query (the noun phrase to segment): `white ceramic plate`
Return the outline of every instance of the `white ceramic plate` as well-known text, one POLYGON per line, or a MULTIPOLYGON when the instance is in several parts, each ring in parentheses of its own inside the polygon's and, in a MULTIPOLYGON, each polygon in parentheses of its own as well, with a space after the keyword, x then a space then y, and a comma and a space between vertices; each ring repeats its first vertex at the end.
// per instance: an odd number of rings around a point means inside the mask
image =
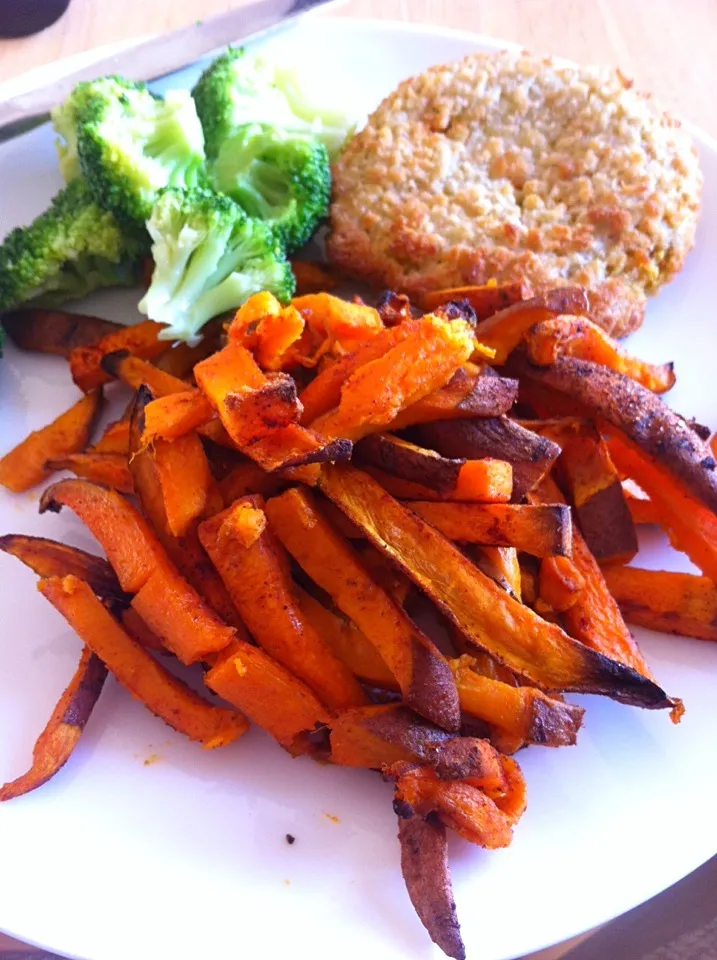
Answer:
MULTIPOLYGON (((291 759, 257 730, 229 748, 205 753, 169 730, 110 680, 72 760, 53 781, 32 795, 0 806, 0 928, 63 954, 94 960, 195 960, 200 957, 275 958, 310 955, 316 960, 416 960, 437 956, 413 912, 401 881, 391 789, 375 775, 291 759)), ((612 918, 665 889, 717 852, 715 733, 717 726, 717 645, 638 632, 651 665, 668 692, 684 697, 688 714, 676 728, 665 713, 649 713, 597 698, 583 698, 588 711, 578 747, 556 750, 533 748, 519 757, 529 786, 529 806, 509 850, 490 853, 456 840, 451 858, 457 904, 470 959, 508 960, 560 941, 612 918)), ((33 742, 76 664, 81 644, 35 590, 35 577, 16 561, 0 555, 0 783, 25 770, 33 742)), ((704 207, 698 241, 684 271, 650 307, 647 322, 629 345, 648 360, 675 359, 680 380, 669 398, 678 410, 717 427, 714 364, 717 342, 713 293, 717 238, 717 147, 696 131, 705 177, 704 207)), ((497 43, 470 35, 365 22, 314 20, 269 42, 295 56, 298 49, 319 66, 328 87, 359 112, 369 110, 405 76, 497 43)), ((0 450, 5 451, 32 429, 49 421, 77 396, 62 360, 22 355, 9 346, 0 365, 0 450)), ((0 148, 0 234, 40 212, 59 184, 50 131, 42 129, 0 148)), ((91 538, 71 515, 38 517, 35 494, 0 497, 0 530, 47 535, 92 548, 91 538)), ((639 562, 652 568, 691 569, 656 533, 644 541, 639 562)), ((89 306, 111 318, 134 319, 133 296, 110 294, 93 298, 89 306)), ((197 70, 188 70, 173 81, 174 86, 191 85, 197 70)))

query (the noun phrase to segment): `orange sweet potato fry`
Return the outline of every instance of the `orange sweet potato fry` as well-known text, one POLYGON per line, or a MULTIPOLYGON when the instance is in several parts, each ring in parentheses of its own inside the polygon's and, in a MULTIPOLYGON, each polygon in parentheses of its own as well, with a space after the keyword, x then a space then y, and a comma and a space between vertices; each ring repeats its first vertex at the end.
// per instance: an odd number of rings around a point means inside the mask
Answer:
POLYGON ((127 455, 129 451, 129 419, 122 419, 114 421, 107 426, 99 440, 89 448, 90 452, 108 454, 120 454, 127 455))
POLYGON ((237 641, 220 654, 205 677, 205 682, 209 688, 240 710, 254 723, 265 730, 291 753, 306 753, 307 745, 303 739, 306 733, 313 731, 315 727, 328 723, 329 717, 327 710, 307 686, 268 656, 263 650, 248 643, 237 641))
POLYGON ((108 487, 121 493, 131 494, 134 490, 133 482, 129 467, 127 454, 111 453, 100 453, 92 452, 69 454, 65 457, 48 460, 46 466, 49 471, 59 471, 68 470, 76 476, 108 487))
POLYGON ((461 483, 459 474, 457 486, 449 494, 443 495, 437 492, 434 488, 406 479, 399 478, 374 467, 366 467, 366 472, 377 480, 393 496, 399 499, 430 501, 455 501, 469 503, 506 503, 510 500, 513 486, 512 466, 504 461, 485 458, 480 461, 472 461, 468 481, 461 483))
POLYGON ((338 765, 380 770, 385 766, 401 761, 427 761, 433 757, 432 748, 453 736, 422 718, 401 704, 365 706, 344 711, 329 723, 330 729, 331 761, 338 765))
POLYGON ((107 666, 125 688, 136 698, 142 701, 153 713, 175 729, 208 748, 227 745, 245 733, 249 726, 245 717, 236 711, 210 704, 169 672, 127 634, 96 597, 88 585, 73 576, 41 580, 37 586, 43 595, 59 611, 84 642, 107 666))
POLYGON ((103 687, 107 672, 105 665, 90 649, 84 647, 76 670, 68 686, 61 696, 47 724, 34 745, 32 764, 26 773, 0 787, 0 801, 5 801, 27 794, 52 778, 67 762, 79 740, 103 687))
POLYGON ((518 395, 518 382, 512 379, 484 374, 482 370, 471 365, 466 365, 455 373, 445 386, 401 411, 386 428, 391 431, 402 430, 416 425, 429 424, 439 421, 473 422, 473 418, 497 418, 510 410, 518 395))
POLYGON ((191 524, 205 513, 211 493, 213 482, 208 461, 199 437, 195 434, 188 434, 173 441, 157 439, 152 453, 163 498, 165 513, 169 530, 174 537, 180 537, 186 534, 191 524))
POLYGON ((477 320, 482 321, 507 308, 528 299, 532 293, 524 281, 509 283, 489 283, 482 285, 466 286, 447 288, 425 294, 421 299, 421 307, 427 311, 432 311, 444 304, 454 301, 467 301, 475 312, 477 320))
POLYGON ((302 295, 327 291, 335 288, 340 283, 340 279, 331 268, 324 264, 316 261, 300 260, 292 260, 291 264, 296 282, 297 295, 302 295))
POLYGON ((696 566, 710 579, 717 582, 717 516, 681 484, 677 477, 667 471, 663 466, 647 455, 632 448, 622 438, 614 437, 607 441, 611 456, 619 471, 636 482, 649 497, 674 548, 685 553, 696 566))
POLYGON ((540 567, 539 576, 538 596, 548 607, 558 613, 563 613, 572 607, 580 600, 581 594, 585 587, 585 577, 569 557, 547 557, 540 567))
POLYGON ((148 444, 158 438, 174 440, 211 423, 216 414, 208 399, 197 389, 188 389, 180 393, 176 393, 156 398, 144 409, 144 431, 142 437, 143 443, 148 444))
POLYGON ((477 566, 507 592, 517 600, 522 600, 522 575, 517 550, 513 547, 483 545, 474 549, 472 556, 477 566))
POLYGON ((160 639, 146 624, 133 607, 129 606, 118 611, 118 617, 123 627, 133 640, 145 649, 165 654, 170 653, 160 639))
POLYGON ((334 438, 342 437, 357 440, 369 433, 381 431, 394 421, 401 411, 426 397, 446 384, 460 366, 468 360, 473 350, 474 340, 471 328, 465 321, 445 322, 432 314, 421 318, 419 329, 381 357, 358 368, 343 385, 340 401, 336 409, 315 420, 311 426, 324 436, 334 438))
POLYGON ((267 528, 262 497, 252 496, 236 501, 230 508, 201 524, 199 528, 200 540, 218 571, 251 634, 266 652, 308 685, 331 710, 339 710, 365 703, 367 699, 360 686, 344 663, 336 657, 303 613, 291 577, 288 561, 282 547, 267 528))
POLYGON ((504 592, 434 528, 392 498, 366 474, 351 467, 325 466, 320 481, 319 488, 365 531, 367 538, 398 565, 439 607, 473 644, 485 650, 511 669, 547 690, 572 690, 605 694, 638 705, 653 707, 672 706, 663 691, 643 675, 575 641, 556 625, 547 622, 504 592))
POLYGON ((287 485, 287 481, 283 476, 266 472, 254 462, 249 461, 235 465, 230 471, 219 483, 219 488, 223 498, 225 506, 229 506, 236 500, 249 494, 260 494, 265 497, 271 497, 282 491, 287 485))
POLYGON ((336 604, 356 625, 372 643, 397 680, 407 705, 426 718, 447 730, 457 730, 459 726, 458 698, 448 665, 431 642, 408 617, 404 611, 372 577, 351 545, 333 528, 320 511, 313 496, 307 491, 294 488, 267 502, 266 511, 271 527, 286 548, 307 574, 324 590, 331 595, 336 604))
POLYGON ((127 350, 118 350, 103 356, 100 365, 101 369, 111 377, 120 380, 134 390, 143 385, 149 388, 154 396, 164 396, 185 391, 190 387, 185 381, 159 368, 148 361, 134 355, 127 350))
POLYGON ((40 483, 52 474, 47 465, 49 461, 82 451, 88 444, 93 426, 102 406, 102 392, 98 390, 85 396, 50 424, 30 434, 0 460, 0 484, 14 492, 23 492, 40 483))
POLYGON ((267 292, 260 292, 250 297, 238 311, 229 327, 228 334, 229 340, 241 344, 253 352, 260 367, 265 370, 280 370, 288 351, 302 336, 305 325, 303 317, 293 306, 283 307, 273 295, 267 292))
POLYGON ((113 377, 101 369, 101 363, 104 356, 119 350, 127 350, 133 355, 146 360, 156 359, 171 348, 171 341, 159 339, 163 327, 151 320, 147 320, 133 326, 123 327, 106 335, 92 345, 75 347, 69 355, 70 372, 74 381, 83 392, 88 392, 110 381, 113 377))
POLYGON ((661 525, 661 519, 659 511, 653 501, 646 497, 635 497, 628 494, 626 497, 626 502, 632 518, 633 522, 638 525, 661 525))
POLYGON ((82 520, 102 546, 124 590, 134 594, 133 604, 140 615, 168 648, 184 662, 191 663, 228 645, 235 635, 235 630, 225 625, 183 578, 170 561, 159 542, 139 513, 117 493, 83 480, 62 480, 47 489, 41 498, 40 511, 58 511, 66 505, 82 520))
POLYGON ((337 344, 343 352, 350 352, 362 343, 372 338, 383 329, 383 323, 377 310, 362 303, 353 303, 325 292, 318 292, 295 297, 291 305, 300 313, 310 331, 321 340, 327 339, 333 344, 337 344))
POLYGON ((87 582, 99 597, 112 601, 127 602, 128 596, 122 589, 112 567, 105 559, 63 543, 44 538, 18 534, 8 534, 0 538, 0 550, 17 558, 39 576, 45 578, 71 574, 87 582))
POLYGON ((537 324, 526 336, 526 346, 531 362, 539 366, 549 366, 560 356, 569 356, 603 365, 629 377, 655 393, 663 393, 671 389, 675 382, 674 365, 670 363, 658 365, 648 363, 632 356, 625 350, 599 326, 586 318, 566 315, 537 324))
POLYGON ((528 331, 536 325, 562 314, 588 314, 589 304, 586 290, 578 287, 567 287, 554 290, 531 299, 516 303, 493 315, 479 324, 476 329, 476 337, 484 345, 494 349, 496 353, 494 362, 498 365, 504 364, 510 354, 518 345, 528 331))
POLYGON ((717 587, 709 578, 682 573, 648 570, 633 567, 609 566, 604 572, 608 587, 628 622, 654 630, 711 641, 717 641, 717 587))

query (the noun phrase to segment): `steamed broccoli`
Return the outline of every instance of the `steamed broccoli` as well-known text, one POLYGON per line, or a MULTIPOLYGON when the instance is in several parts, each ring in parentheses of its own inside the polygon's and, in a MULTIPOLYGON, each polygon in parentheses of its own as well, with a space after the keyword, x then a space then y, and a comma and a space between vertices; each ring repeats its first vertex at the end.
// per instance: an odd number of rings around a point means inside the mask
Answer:
POLYGON ((215 188, 239 203, 248 214, 265 221, 273 230, 288 252, 298 248, 308 241, 327 212, 330 192, 330 169, 326 148, 318 140, 288 136, 275 128, 253 124, 242 128, 228 140, 224 141, 210 170, 215 188))
POLYGON ((137 279, 139 259, 148 252, 149 240, 146 231, 121 228, 112 215, 98 207, 83 179, 75 179, 55 197, 49 209, 27 227, 17 228, 10 233, 0 247, 0 309, 6 309, 31 300, 52 304, 83 296, 95 289, 118 285, 131 286, 137 279))
POLYGON ((242 49, 230 48, 204 71, 192 92, 205 134, 207 156, 213 160, 218 154, 223 142, 233 136, 241 126, 256 123, 276 128, 284 133, 318 138, 326 147, 331 158, 337 153, 350 131, 351 125, 345 116, 335 111, 328 111, 308 102, 301 89, 300 80, 292 69, 279 67, 254 56, 247 56, 242 49))
POLYGON ((66 100, 51 111, 52 122, 58 137, 55 143, 61 173, 66 183, 82 175, 78 151, 78 141, 77 130, 79 117, 88 100, 95 95, 101 95, 107 97, 120 97, 127 88, 127 81, 115 76, 109 76, 92 81, 85 81, 76 85, 66 100))
POLYGON ((76 137, 81 170, 97 201, 123 220, 142 222, 148 218, 160 191, 166 187, 192 187, 206 184, 203 133, 191 95, 185 91, 169 91, 164 99, 152 94, 144 84, 110 78, 90 85, 92 90, 86 91, 76 112, 76 137))
POLYGON ((155 267, 150 287, 138 308, 153 320, 167 325, 160 335, 166 339, 180 339, 194 345, 201 339, 200 330, 208 320, 228 310, 238 307, 253 293, 268 290, 284 303, 290 299, 294 290, 294 280, 290 265, 285 258, 280 244, 266 224, 247 216, 240 207, 229 198, 204 189, 186 190, 168 189, 162 193, 153 210, 147 226, 153 241, 152 251, 155 267))

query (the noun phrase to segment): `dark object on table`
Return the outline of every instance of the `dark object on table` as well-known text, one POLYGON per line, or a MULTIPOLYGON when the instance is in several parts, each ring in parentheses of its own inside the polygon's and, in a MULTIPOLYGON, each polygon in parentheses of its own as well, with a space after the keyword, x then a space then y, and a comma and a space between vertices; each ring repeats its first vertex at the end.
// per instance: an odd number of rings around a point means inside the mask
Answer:
POLYGON ((0 38, 16 38, 28 36, 38 32, 48 27, 59 19, 68 8, 70 0, 0 0, 0 38))

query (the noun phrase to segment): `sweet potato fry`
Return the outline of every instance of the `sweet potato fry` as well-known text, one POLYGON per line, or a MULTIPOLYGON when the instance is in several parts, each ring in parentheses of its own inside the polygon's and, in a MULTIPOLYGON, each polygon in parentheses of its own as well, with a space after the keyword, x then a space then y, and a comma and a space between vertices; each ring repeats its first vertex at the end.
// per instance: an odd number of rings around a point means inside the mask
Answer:
POLYGON ((239 309, 229 327, 228 334, 229 340, 242 345, 252 351, 260 367, 265 370, 280 370, 292 347, 301 338, 305 328, 305 320, 294 306, 283 307, 271 293, 264 291, 253 295, 239 309))
POLYGON ((503 732, 519 738, 523 743, 553 747, 576 744, 584 713, 583 708, 551 697, 534 687, 515 686, 476 672, 472 656, 463 656, 450 662, 455 675, 462 709, 464 713, 488 723, 503 732))
POLYGON ((212 705, 171 674, 127 634, 96 597, 87 584, 72 576, 41 580, 37 587, 43 595, 62 615, 85 643, 103 662, 129 692, 173 728, 209 748, 227 745, 245 733, 249 726, 245 717, 234 710, 212 705))
POLYGON ((534 424, 532 428, 558 443, 562 452, 557 464, 573 506, 580 529, 590 550, 598 561, 627 563, 638 551, 637 537, 624 494, 619 474, 611 459, 606 445, 592 422, 577 417, 534 424))
POLYGON ((561 314, 574 314, 587 315, 589 308, 587 293, 582 287, 566 287, 553 290, 531 299, 518 302, 497 313, 480 323, 476 329, 476 337, 480 342, 496 351, 495 362, 498 366, 504 364, 510 354, 518 345, 531 328, 540 323, 552 319, 561 314))
POLYGON ((618 469, 637 483, 648 495, 674 548, 685 553, 704 574, 717 583, 717 516, 683 486, 673 474, 669 473, 655 460, 634 449, 617 436, 608 440, 610 454, 618 469))
POLYGON ((60 481, 47 489, 41 498, 40 511, 51 510, 57 512, 64 506, 68 507, 82 520, 102 546, 124 590, 135 594, 132 602, 139 614, 167 647, 186 663, 194 662, 207 654, 224 648, 235 636, 235 630, 225 625, 175 569, 145 521, 135 509, 118 494, 85 481, 72 479, 60 481))
POLYGON ((200 440, 196 434, 188 434, 173 441, 156 439, 152 454, 156 468, 169 530, 174 537, 184 537, 193 521, 204 515, 212 492, 213 482, 208 461, 200 440))
POLYGON ((102 406, 102 391, 98 390, 85 396, 45 427, 31 433, 0 460, 0 484, 14 492, 23 492, 40 483, 51 475, 52 470, 47 465, 48 461, 61 458, 81 451, 88 445, 93 426, 102 406))
POLYGON ((350 544, 335 531, 320 511, 313 496, 305 490, 294 488, 267 502, 266 510, 272 529, 305 572, 324 590, 331 595, 335 603, 356 625, 373 644, 397 680, 407 705, 429 720, 446 729, 454 731, 459 728, 458 697, 449 667, 436 648, 371 576, 350 544))
POLYGON ((397 325, 413 318, 410 300, 405 294, 400 294, 390 290, 386 290, 379 297, 376 303, 376 308, 385 327, 393 327, 397 325))
POLYGON ((633 523, 639 525, 661 525, 662 522, 659 511, 654 502, 646 497, 634 497, 627 494, 626 501, 633 523))
POLYGON ((474 310, 478 321, 486 320, 493 315, 527 299, 532 295, 530 289, 524 281, 498 284, 494 282, 480 285, 447 288, 425 294, 421 299, 421 308, 431 312, 446 302, 466 300, 474 310))
POLYGON ((115 612, 123 627, 133 640, 146 650, 167 654, 170 653, 160 639, 147 625, 133 608, 129 606, 115 612))
MULTIPOLYGON (((625 665, 645 677, 654 680, 654 676, 650 670, 637 644, 626 625, 617 605, 608 588, 601 570, 579 530, 575 529, 573 533, 573 547, 570 561, 576 572, 575 580, 583 586, 577 593, 577 600, 563 611, 563 619, 567 632, 576 639, 605 656, 625 665)), ((548 477, 543 480, 538 488, 528 495, 532 503, 553 504, 563 502, 562 494, 552 479, 548 477)), ((558 562, 557 558, 547 557, 542 560, 541 568, 555 566, 558 562)), ((561 561, 561 567, 567 566, 561 561)))
POLYGON ((522 600, 522 574, 516 549, 512 547, 484 546, 473 549, 472 557, 479 569, 493 580, 505 591, 518 600, 522 600))
POLYGON ((194 366, 199 362, 220 348, 220 343, 224 333, 225 319, 220 316, 206 323, 201 331, 201 340, 193 346, 185 342, 174 343, 171 349, 166 351, 153 361, 160 370, 182 380, 192 377, 194 366))
POLYGON ((143 385, 147 386, 155 397, 180 393, 189 389, 189 385, 185 381, 166 372, 151 363, 134 355, 127 350, 118 350, 104 355, 100 362, 100 368, 112 378, 120 380, 134 390, 143 385))
POLYGON ((510 500, 513 487, 513 475, 511 465, 505 461, 486 458, 485 459, 465 462, 468 470, 458 475, 456 487, 448 494, 441 494, 432 487, 407 479, 400 478, 375 467, 368 466, 364 469, 395 497, 406 500, 451 501, 470 503, 506 503, 510 500))
POLYGON ((70 371, 74 381, 81 390, 86 393, 110 381, 112 377, 101 369, 101 361, 104 356, 119 350, 127 350, 133 355, 146 360, 153 360, 171 348, 171 342, 160 338, 162 326, 150 320, 132 326, 122 327, 107 334, 96 342, 88 346, 77 346, 69 354, 70 371))
POLYGON ((228 624, 236 628, 243 637, 247 634, 240 617, 223 584, 199 542, 196 521, 190 524, 184 536, 177 538, 171 532, 167 516, 162 488, 154 456, 154 447, 145 446, 142 439, 145 425, 143 415, 156 401, 150 402, 150 393, 144 388, 139 389, 131 419, 130 468, 143 512, 168 556, 183 576, 211 608, 228 624))
POLYGON ((491 457, 510 463, 513 469, 513 500, 520 501, 528 490, 532 489, 552 467, 560 453, 560 447, 549 438, 540 436, 504 416, 480 419, 441 421, 422 425, 411 431, 411 438, 435 450, 443 456, 473 460, 491 457))
POLYGON ((325 292, 318 292, 295 297, 292 301, 292 305, 303 317, 310 331, 321 340, 327 339, 332 343, 337 344, 343 352, 350 352, 362 343, 371 339, 384 328, 378 310, 362 303, 353 303, 325 292))
POLYGON ((361 707, 344 711, 329 723, 330 730, 331 760, 338 765, 359 767, 379 770, 384 766, 400 761, 425 761, 432 757, 431 748, 454 736, 422 718, 401 704, 388 704, 361 707))
POLYGON ((121 329, 120 324, 96 317, 70 313, 63 310, 32 307, 3 312, 2 317, 2 324, 9 337, 20 349, 68 357, 74 348, 93 344, 111 332, 121 329))
POLYGON ((710 578, 681 573, 649 570, 631 567, 609 566, 604 571, 606 583, 627 621, 649 629, 717 642, 717 587, 710 578))
POLYGON ((298 260, 291 260, 291 266, 296 282, 297 295, 316 293, 333 289, 340 283, 339 277, 326 265, 318 261, 298 260))
POLYGON ((47 461, 46 468, 51 472, 67 470, 71 472, 76 476, 108 487, 121 493, 131 494, 134 490, 133 482, 129 467, 127 454, 111 453, 99 453, 94 452, 68 454, 67 456, 47 461))
POLYGON ((237 641, 220 654, 205 677, 205 682, 209 688, 240 710, 254 723, 265 730, 291 753, 306 753, 306 744, 302 742, 302 735, 329 721, 328 711, 309 688, 271 658, 262 650, 247 643, 237 641))
POLYGON ((249 494, 260 494, 266 498, 276 495, 287 486, 287 480, 282 476, 266 472, 252 461, 235 465, 231 470, 219 483, 219 488, 226 506, 230 506, 234 501, 249 494))
POLYGON ((392 690, 398 689, 395 678, 373 645, 350 620, 328 609, 318 600, 297 586, 296 591, 299 604, 305 618, 328 645, 336 657, 343 662, 359 680, 372 686, 392 690))
POLYGON ((145 445, 158 438, 173 440, 199 429, 210 423, 216 415, 209 401, 199 389, 188 389, 183 392, 155 398, 144 410, 144 429, 142 440, 145 445))
POLYGON ((111 566, 105 559, 66 544, 48 539, 19 534, 11 534, 0 537, 0 550, 17 558, 39 576, 45 578, 57 576, 73 575, 87 582, 98 596, 111 601, 128 602, 128 595, 123 591, 111 566))
POLYGON ((577 317, 566 315, 539 324, 530 330, 526 338, 527 351, 531 362, 539 366, 551 366, 559 356, 572 357, 602 365, 629 377, 654 393, 663 393, 671 389, 675 382, 674 363, 655 365, 638 359, 629 354, 599 326, 585 317, 577 317))
POLYGON ((129 418, 124 418, 108 424, 99 440, 89 448, 89 452, 107 454, 122 454, 127 456, 129 451, 129 418))
POLYGON ((432 940, 448 956, 457 960, 465 960, 466 952, 461 936, 448 864, 446 830, 444 824, 435 818, 425 818, 412 812, 406 817, 398 816, 398 833, 401 850, 401 870, 410 900, 418 916, 432 940))
POLYGON ((526 361, 524 371, 527 376, 564 394, 591 410, 593 416, 609 424, 661 465, 664 471, 675 477, 681 487, 713 511, 717 511, 717 463, 707 443, 703 441, 687 422, 669 408, 653 393, 629 378, 599 365, 567 357, 559 357, 552 366, 540 368, 526 361))
POLYGON ((311 424, 323 436, 333 438, 342 437, 357 440, 369 433, 381 431, 396 418, 401 411, 441 388, 471 355, 474 343, 471 329, 464 321, 446 322, 432 315, 421 318, 418 330, 380 357, 359 367, 343 385, 338 406, 311 424))
POLYGON ((655 683, 635 671, 602 655, 571 638, 556 625, 544 621, 505 593, 469 561, 458 549, 418 516, 393 499, 367 475, 351 467, 326 466, 322 472, 319 488, 366 532, 367 538, 401 567, 475 645, 488 652, 511 669, 547 690, 571 690, 604 694, 629 703, 656 708, 671 706, 664 693, 655 683))
POLYGON ((26 773, 0 787, 0 802, 16 798, 32 791, 52 778, 67 762, 79 740, 103 687, 107 672, 105 665, 90 649, 84 647, 76 671, 57 704, 47 724, 34 745, 32 765, 26 773))
POLYGON ((551 609, 557 613, 564 613, 576 604, 580 599, 581 594, 585 587, 585 577, 575 564, 567 557, 546 558, 546 562, 541 563, 539 574, 538 598, 551 609))
POLYGON ((344 663, 336 657, 302 612, 291 577, 288 560, 281 546, 267 528, 262 497, 252 496, 237 501, 228 509, 201 524, 199 528, 200 539, 253 637, 266 652, 308 685, 331 710, 340 710, 364 704, 367 696, 344 663))
POLYGON ((450 540, 498 546, 510 546, 535 556, 570 555, 572 547, 572 525, 569 507, 558 504, 540 507, 526 505, 504 504, 434 503, 422 501, 412 501, 407 505, 450 540))
POLYGON ((480 368, 466 366, 458 370, 445 386, 400 412, 386 428, 390 431, 402 430, 415 425, 441 421, 500 416, 510 410, 518 395, 518 381, 484 374, 480 368))

